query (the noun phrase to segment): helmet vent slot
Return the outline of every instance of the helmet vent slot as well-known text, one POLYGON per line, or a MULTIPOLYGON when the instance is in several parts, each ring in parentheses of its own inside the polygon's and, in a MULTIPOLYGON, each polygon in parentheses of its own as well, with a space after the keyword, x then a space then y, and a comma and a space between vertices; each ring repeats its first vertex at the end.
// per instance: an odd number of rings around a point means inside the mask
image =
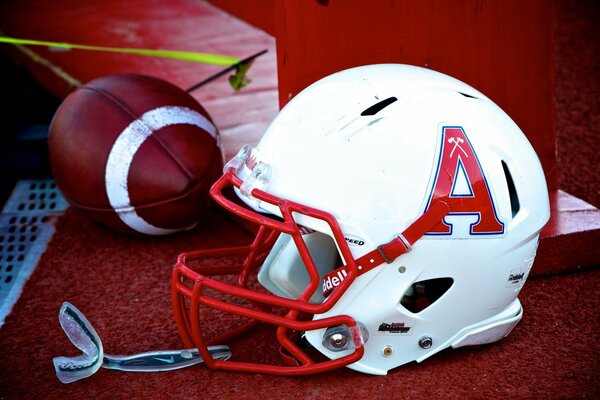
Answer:
POLYGON ((478 98, 472 95, 466 94, 468 93, 458 92, 460 94, 465 97, 469 98, 478 99, 478 98))
POLYGON ((511 207, 512 217, 514 218, 520 210, 520 204, 517 192, 514 183, 512 176, 508 167, 504 160, 502 160, 502 165, 506 180, 509 194, 511 207))
POLYGON ((448 277, 420 281, 413 283, 404 294, 401 303, 406 309, 415 314, 424 310, 433 304, 445 293, 449 290, 453 283, 453 279, 448 277))
POLYGON ((377 103, 364 110, 361 114, 361 116, 371 116, 376 114, 383 109, 398 100, 397 99, 396 97, 390 97, 377 103))

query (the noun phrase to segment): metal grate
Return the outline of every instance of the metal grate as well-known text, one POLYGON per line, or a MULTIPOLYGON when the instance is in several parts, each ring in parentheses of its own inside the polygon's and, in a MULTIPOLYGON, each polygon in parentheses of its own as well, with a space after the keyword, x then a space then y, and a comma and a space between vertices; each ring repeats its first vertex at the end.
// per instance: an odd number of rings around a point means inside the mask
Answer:
POLYGON ((56 217, 64 212, 68 205, 52 180, 23 180, 18 182, 0 215, 0 328, 3 324, 5 319, 20 296, 23 286, 35 268, 40 257, 44 251, 54 232, 54 224, 56 217))
POLYGON ((57 213, 62 213, 67 208, 68 204, 51 178, 46 180, 22 180, 17 183, 10 197, 2 210, 2 214, 28 214, 43 215, 57 213))

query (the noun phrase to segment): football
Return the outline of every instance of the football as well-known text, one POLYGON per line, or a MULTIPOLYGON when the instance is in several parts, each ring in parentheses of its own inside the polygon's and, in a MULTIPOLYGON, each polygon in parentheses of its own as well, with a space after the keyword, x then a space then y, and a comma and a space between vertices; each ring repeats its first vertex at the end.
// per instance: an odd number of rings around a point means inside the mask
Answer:
POLYGON ((154 77, 132 74, 121 74, 98 78, 80 87, 66 97, 57 110, 50 124, 48 145, 51 169, 57 185, 69 203, 95 221, 120 232, 154 235, 162 235, 193 228, 205 216, 209 206, 209 188, 221 173, 223 161, 218 132, 208 113, 196 100, 183 90, 168 82, 154 77))

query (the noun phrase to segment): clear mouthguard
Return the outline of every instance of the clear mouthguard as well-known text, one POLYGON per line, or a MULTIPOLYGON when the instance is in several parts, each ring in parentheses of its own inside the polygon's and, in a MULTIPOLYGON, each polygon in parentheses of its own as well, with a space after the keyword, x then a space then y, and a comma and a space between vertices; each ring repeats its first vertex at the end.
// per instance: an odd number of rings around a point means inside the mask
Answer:
POLYGON ((253 197, 252 190, 257 189, 266 191, 272 179, 273 173, 273 169, 264 159, 257 148, 246 145, 241 148, 236 156, 225 165, 224 170, 226 173, 231 167, 235 173, 243 182, 240 188, 241 194, 257 204, 258 200, 253 197))

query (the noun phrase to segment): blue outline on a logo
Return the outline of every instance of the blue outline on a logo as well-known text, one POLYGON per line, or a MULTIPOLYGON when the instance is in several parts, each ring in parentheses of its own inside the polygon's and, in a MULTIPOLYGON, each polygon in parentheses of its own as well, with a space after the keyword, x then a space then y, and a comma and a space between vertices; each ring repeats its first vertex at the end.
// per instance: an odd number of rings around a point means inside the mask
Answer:
MULTIPOLYGON (((445 145, 446 129, 453 128, 461 130, 469 145, 471 150, 474 155, 481 172, 489 198, 491 202, 494 215, 496 222, 502 226, 502 232, 483 232, 479 233, 473 232, 473 227, 479 223, 481 219, 481 212, 475 212, 466 213, 458 212, 451 212, 446 215, 477 215, 477 220, 471 224, 470 223, 469 235, 476 236, 483 236, 502 235, 505 231, 505 223, 498 218, 493 197, 489 189, 486 176, 476 153, 465 131, 462 126, 443 126, 441 130, 441 139, 437 166, 433 183, 431 187, 428 201, 424 211, 425 212, 430 208, 433 196, 433 192, 436 186, 440 170, 442 156, 443 154, 443 146, 445 145)), ((434 233, 428 232, 424 234, 427 236, 449 236, 453 234, 453 225, 445 222, 445 216, 441 223, 448 227, 450 231, 447 233, 434 233)), ((472 192, 471 184, 465 170, 465 173, 469 186, 472 192)), ((466 196, 453 196, 453 198, 462 197, 468 197, 466 196)), ((455 181, 453 184, 452 190, 453 189, 455 181)))

